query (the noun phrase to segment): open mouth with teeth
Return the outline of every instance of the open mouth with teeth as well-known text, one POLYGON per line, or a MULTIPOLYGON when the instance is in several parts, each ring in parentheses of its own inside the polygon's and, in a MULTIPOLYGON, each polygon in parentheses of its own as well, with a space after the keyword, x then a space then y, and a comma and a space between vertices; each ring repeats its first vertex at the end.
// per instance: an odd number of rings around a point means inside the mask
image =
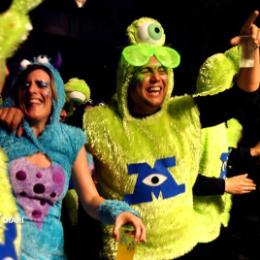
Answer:
POLYGON ((162 93, 162 87, 154 86, 155 87, 151 87, 147 88, 148 95, 151 96, 160 96, 162 93))

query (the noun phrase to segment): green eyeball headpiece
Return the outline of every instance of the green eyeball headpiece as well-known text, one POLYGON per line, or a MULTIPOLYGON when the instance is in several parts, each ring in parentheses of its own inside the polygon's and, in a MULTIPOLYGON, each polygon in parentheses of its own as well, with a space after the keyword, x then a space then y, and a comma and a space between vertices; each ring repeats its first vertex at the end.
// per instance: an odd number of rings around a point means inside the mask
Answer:
POLYGON ((128 46, 123 49, 122 55, 127 62, 129 64, 133 66, 138 66, 137 67, 145 65, 149 60, 154 55, 157 59, 164 67, 169 68, 175 68, 179 66, 180 62, 180 56, 178 52, 172 48, 163 46, 160 46, 150 45, 146 43, 138 43, 140 44, 136 44, 128 46))
POLYGON ((152 18, 146 17, 142 17, 138 19, 133 21, 127 28, 126 33, 130 44, 144 43, 148 43, 154 45, 160 46, 164 45, 166 36, 165 35, 164 30, 160 23, 156 20, 152 18))

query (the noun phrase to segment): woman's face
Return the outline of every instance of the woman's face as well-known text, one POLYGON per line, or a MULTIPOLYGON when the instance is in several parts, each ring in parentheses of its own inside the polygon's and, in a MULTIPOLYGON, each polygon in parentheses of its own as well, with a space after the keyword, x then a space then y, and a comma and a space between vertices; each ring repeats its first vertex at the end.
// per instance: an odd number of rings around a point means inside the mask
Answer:
POLYGON ((48 120, 52 110, 52 98, 51 79, 49 75, 44 71, 40 69, 36 69, 28 74, 23 85, 24 86, 20 86, 19 93, 19 105, 25 114, 25 115, 30 121, 37 122, 42 122, 46 123, 48 120))

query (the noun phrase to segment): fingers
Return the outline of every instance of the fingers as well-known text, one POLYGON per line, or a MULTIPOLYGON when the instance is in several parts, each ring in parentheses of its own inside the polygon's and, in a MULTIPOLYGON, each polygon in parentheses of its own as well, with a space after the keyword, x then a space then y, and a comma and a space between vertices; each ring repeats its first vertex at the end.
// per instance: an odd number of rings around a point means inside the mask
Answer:
POLYGON ((116 223, 118 224, 115 223, 113 231, 113 235, 115 240, 118 241, 119 241, 119 232, 120 224, 116 223))
POLYGON ((255 190, 256 189, 256 185, 252 179, 248 178, 248 174, 245 174, 237 176, 240 182, 239 185, 238 194, 242 194, 249 193, 255 190))
POLYGON ((133 234, 130 234, 134 236, 135 242, 139 243, 140 242, 146 241, 146 232, 145 227, 142 222, 140 218, 128 212, 124 212, 120 214, 119 214, 116 219, 113 231, 113 235, 116 241, 120 240, 119 239, 119 235, 120 231, 119 231, 122 226, 126 224, 131 224, 134 228, 133 234))
MULTIPOLYGON (((260 37, 259 33, 259 29, 254 23, 259 15, 259 11, 257 10, 255 10, 249 17, 246 21, 242 27, 240 31, 240 35, 243 36, 250 36, 255 44, 257 45, 255 46, 259 46, 259 42, 258 38, 260 37)), ((241 42, 242 38, 243 37, 237 36, 230 40, 231 45, 237 45, 241 42)))
POLYGON ((135 241, 138 242, 142 242, 146 241, 146 234, 144 225, 140 222, 138 226, 136 227, 135 234, 135 241))
POLYGON ((231 194, 242 194, 251 192, 256 189, 256 185, 253 181, 252 179, 248 178, 248 174, 243 174, 241 175, 240 175, 232 177, 226 179, 225 184, 225 191, 231 194))
POLYGON ((23 127, 21 125, 17 128, 16 135, 17 137, 21 137, 23 133, 23 127))
POLYGON ((255 10, 249 17, 244 24, 241 29, 241 34, 247 34, 251 27, 254 23, 259 14, 259 11, 257 10, 255 10))
POLYGON ((21 110, 17 108, 3 108, 1 109, 0 110, 0 120, 9 130, 13 131, 17 129, 20 125, 23 119, 23 114, 21 110))
POLYGON ((230 41, 230 42, 232 46, 237 45, 239 44, 240 40, 240 36, 235 36, 237 37, 233 37, 230 41))
POLYGON ((244 186, 242 187, 241 188, 238 192, 237 194, 244 194, 249 193, 255 190, 257 188, 253 186, 244 186))

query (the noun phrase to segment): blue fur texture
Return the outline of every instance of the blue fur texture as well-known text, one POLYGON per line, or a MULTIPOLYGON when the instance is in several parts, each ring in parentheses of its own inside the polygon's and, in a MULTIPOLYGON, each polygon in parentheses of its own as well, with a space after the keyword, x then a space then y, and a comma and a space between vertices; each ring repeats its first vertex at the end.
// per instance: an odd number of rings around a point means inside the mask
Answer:
POLYGON ((49 121, 43 133, 37 138, 34 134, 28 122, 25 119, 23 125, 24 129, 24 133, 21 138, 17 138, 15 133, 10 133, 0 128, 0 145, 6 153, 10 162, 15 159, 32 155, 39 152, 45 154, 50 160, 53 163, 59 164, 63 169, 65 173, 65 187, 60 200, 53 204, 50 208, 40 230, 35 223, 28 218, 23 208, 19 205, 19 211, 20 215, 23 220, 22 228, 21 251, 22 254, 21 259, 45 259, 64 259, 63 244, 63 228, 60 220, 61 208, 61 202, 67 191, 72 167, 78 153, 86 141, 85 136, 81 129, 60 123, 60 113, 63 107, 65 99, 64 86, 63 81, 60 75, 52 65, 48 64, 42 64, 50 69, 54 78, 55 86, 57 91, 58 101, 53 100, 53 111, 49 121))
POLYGON ((140 217, 139 213, 135 210, 130 207, 126 202, 117 200, 105 200, 99 207, 99 211, 98 209, 100 221, 104 224, 112 224, 114 223, 117 216, 121 213, 126 211, 131 213, 139 217, 140 217))

